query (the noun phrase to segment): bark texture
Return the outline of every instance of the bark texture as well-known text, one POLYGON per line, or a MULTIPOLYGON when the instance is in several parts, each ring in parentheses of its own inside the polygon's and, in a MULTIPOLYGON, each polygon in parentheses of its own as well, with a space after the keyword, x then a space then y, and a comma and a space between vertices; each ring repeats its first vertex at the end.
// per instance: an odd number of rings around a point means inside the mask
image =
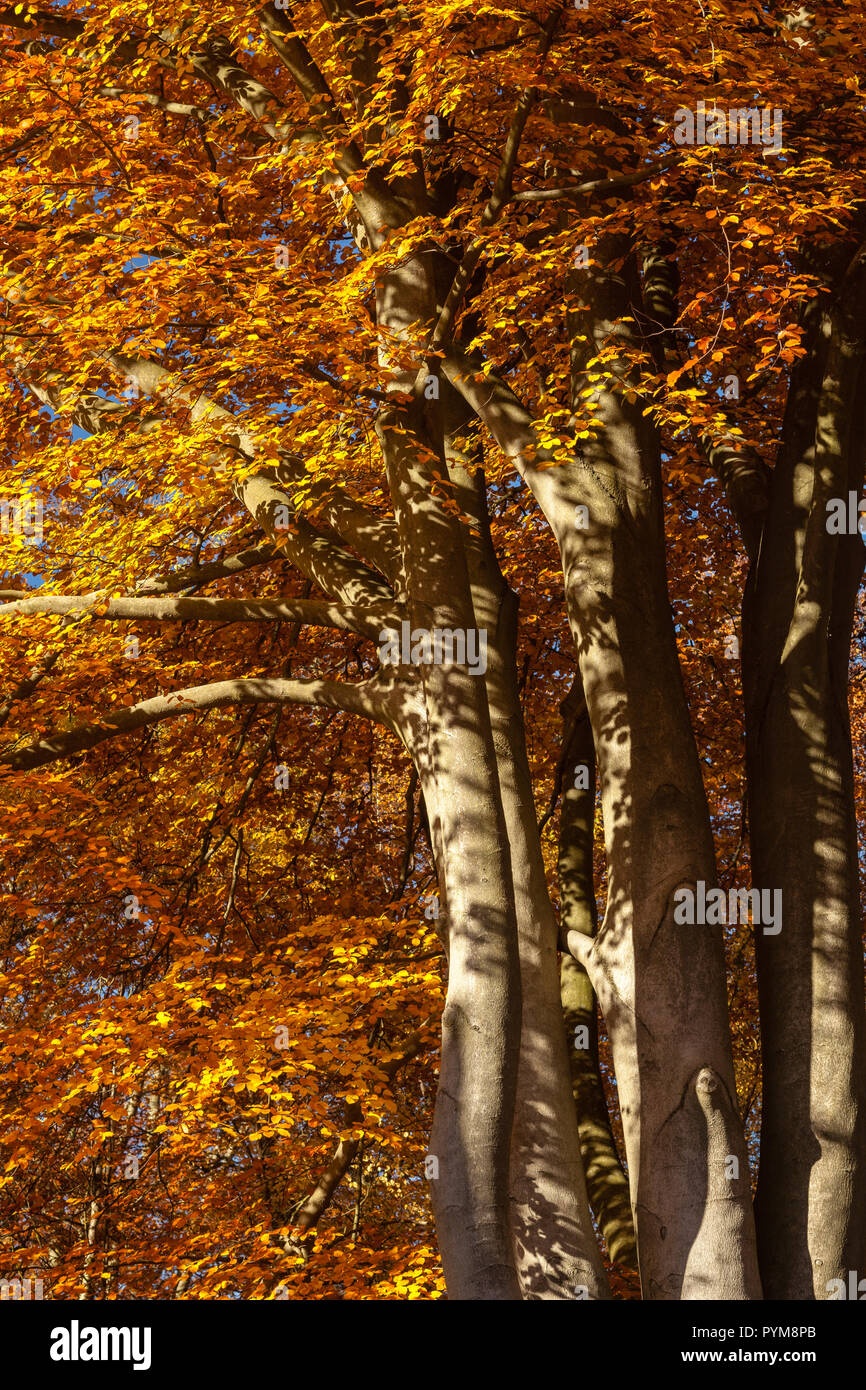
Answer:
POLYGON ((850 250, 818 265, 826 288, 806 313, 806 355, 793 370, 779 457, 773 470, 761 546, 744 605, 744 671, 753 881, 762 888, 782 888, 783 929, 775 936, 756 930, 763 1069, 761 1152, 756 1208, 762 1273, 768 1298, 827 1299, 829 1283, 866 1263, 866 1115, 862 949, 852 755, 847 686, 854 606, 866 552, 859 534, 835 535, 828 528, 828 501, 863 491, 866 360, 863 331, 866 285, 862 260, 850 261, 850 250))
MULTIPOLYGON (((737 1114, 727 1015, 723 946, 719 928, 679 926, 673 921, 673 894, 677 887, 716 882, 708 809, 679 669, 666 577, 658 442, 639 405, 625 400, 624 364, 615 360, 597 394, 603 429, 571 463, 548 469, 529 414, 502 382, 478 379, 472 363, 453 355, 445 368, 524 475, 554 532, 562 558, 566 600, 598 761, 608 866, 607 910, 594 940, 572 931, 567 944, 589 973, 608 1023, 618 1081, 644 1296, 651 1299, 760 1298, 745 1141, 737 1114), (737 1174, 726 1182, 724 1202, 717 1199, 708 1112, 696 1085, 707 1072, 715 1079, 737 1174)), ((585 365, 612 334, 628 335, 629 306, 640 301, 637 275, 626 249, 623 271, 592 269, 576 288, 582 306, 571 322, 573 390, 583 389, 585 365)), ((602 247, 599 262, 615 265, 619 247, 602 247)))
MULTIPOLYGON (((560 986, 563 1017, 569 1049, 572 1091, 578 1121, 581 1149, 590 1204, 612 1261, 637 1270, 637 1254, 628 1183, 614 1139, 599 1064, 597 1007, 595 993, 586 971, 567 950, 562 954, 560 986)), ((559 836, 558 869, 560 896, 560 939, 566 943, 572 930, 592 939, 598 928, 593 871, 593 839, 596 791, 596 771, 592 733, 582 694, 579 690, 577 699, 567 699, 562 708, 565 716, 563 789, 559 836)))

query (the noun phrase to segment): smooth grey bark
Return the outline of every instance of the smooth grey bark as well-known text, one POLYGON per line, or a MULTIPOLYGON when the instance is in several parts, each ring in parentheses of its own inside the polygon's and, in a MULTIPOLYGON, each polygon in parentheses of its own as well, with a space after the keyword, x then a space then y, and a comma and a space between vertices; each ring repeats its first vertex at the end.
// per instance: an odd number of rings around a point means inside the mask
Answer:
POLYGON ((484 479, 452 438, 446 439, 446 454, 456 500, 471 525, 463 527, 477 627, 487 631, 488 665, 485 680, 500 791, 509 844, 518 934, 522 1005, 522 1026, 510 1169, 511 1218, 516 1263, 524 1299, 607 1298, 609 1291, 591 1220, 570 1086, 559 996, 556 918, 548 892, 526 745, 516 665, 518 601, 502 575, 490 536, 484 479))
MULTIPOLYGON (((484 501, 448 440, 450 427, 468 412, 445 380, 431 402, 419 392, 423 362, 398 369, 383 352, 391 389, 413 395, 413 407, 380 414, 378 427, 402 552, 402 581, 413 626, 484 629, 491 639, 485 680, 454 670, 422 669, 423 712, 407 745, 414 756, 430 817, 440 883, 448 902, 449 986, 443 1025, 442 1071, 431 1143, 448 1155, 448 1182, 441 1161, 432 1196, 450 1297, 605 1297, 608 1289, 591 1224, 570 1097, 559 1009, 555 923, 544 878, 514 667, 515 622, 489 539, 484 501), (500 1263, 488 1288, 473 1271, 467 1236, 481 1220, 489 1224, 497 1252, 501 1242, 500 1183, 502 1145, 505 1149, 510 1257, 514 1288, 500 1263), (463 524, 437 501, 432 460, 447 478, 450 462, 470 526, 463 524), (498 886, 480 914, 478 876, 498 886), (484 1191, 472 1192, 468 1177, 484 1170, 488 1176, 484 1191), (485 970, 496 983, 480 995, 478 975, 485 970), (471 1004, 474 1030, 484 1038, 465 1035, 471 1004), (449 761, 463 744, 463 761, 449 761)), ((432 325, 452 273, 439 255, 411 257, 383 277, 377 289, 377 320, 394 342, 412 345, 417 323, 432 325)))
MULTIPOLYGON (((572 1088, 589 1200, 612 1261, 637 1270, 637 1252, 628 1181, 614 1139, 599 1062, 597 1000, 585 968, 566 950, 560 965, 560 996, 568 1046, 572 1088)), ((576 931, 592 939, 598 927, 593 867, 596 770, 592 731, 582 692, 578 685, 561 706, 564 718, 563 779, 557 866, 560 898, 560 941, 567 944, 569 932, 576 931), (577 785, 576 769, 581 769, 581 785, 577 785)))
MULTIPOLYGON (((608 908, 596 939, 571 932, 568 945, 588 971, 603 1009, 612 1043, 622 1113, 644 1298, 760 1298, 746 1148, 736 1101, 727 1014, 724 957, 719 928, 678 926, 672 918, 675 888, 715 882, 715 864, 706 799, 682 684, 667 589, 658 443, 639 405, 623 399, 624 362, 609 363, 609 378, 599 391, 600 435, 568 464, 545 469, 529 415, 503 383, 476 377, 471 364, 453 353, 444 366, 528 482, 560 545, 569 618, 592 725, 600 775, 608 868, 608 908), (737 1159, 736 1176, 719 1186, 717 1169, 728 1156, 737 1159), (588 507, 588 526, 577 525, 578 506, 588 507)), ((586 330, 573 329, 573 390, 583 388, 585 365, 608 335, 629 332, 621 323, 638 291, 624 276, 597 270, 583 290, 586 330)))
POLYGON ((829 1282, 866 1266, 866 1047, 857 832, 847 688, 854 605, 863 570, 864 547, 860 536, 829 533, 827 500, 863 490, 866 415, 866 354, 863 331, 866 285, 862 263, 847 272, 851 247, 821 267, 831 292, 812 301, 806 314, 807 354, 793 369, 779 456, 773 471, 759 555, 745 595, 743 661, 752 864, 755 885, 783 890, 783 921, 778 936, 755 931, 761 1022, 763 1092, 760 1161, 756 1208, 762 1277, 770 1299, 827 1299, 829 1282))
MULTIPOLYGON (((496 762, 484 685, 467 667, 421 664, 414 702, 400 718, 404 739, 414 758, 431 822, 431 840, 437 849, 437 874, 447 905, 449 984, 442 1019, 442 1056, 429 1151, 439 1166, 430 1186, 439 1246, 450 1299, 519 1300, 521 1295, 512 1249, 508 1187, 510 1141, 516 1089, 520 1031, 520 974, 509 850, 496 773, 496 762)), ((458 523, 433 496, 429 470, 408 409, 396 408, 380 413, 377 428, 387 469, 408 583, 408 607, 413 628, 471 629, 474 625, 471 591, 458 523)))
MULTIPOLYGON (((442 1056, 429 1152, 438 1166, 430 1187, 439 1247, 450 1299, 520 1300, 521 1294, 512 1245, 509 1197, 509 1157, 517 1079, 521 1017, 520 971, 511 865, 484 682, 465 667, 422 663, 417 669, 414 703, 400 722, 401 733, 415 763, 430 820, 440 891, 447 904, 448 982, 442 1021, 442 1056)), ((438 452, 420 401, 383 406, 376 421, 401 553, 401 581, 412 629, 473 629, 476 623, 460 521, 437 498, 433 468, 438 452)), ((436 258, 415 256, 385 274, 377 285, 376 320, 394 344, 411 343, 414 324, 432 321, 436 300, 436 258)), ((384 347, 379 355, 393 393, 413 396, 414 372, 392 363, 384 347)))
MULTIPOLYGON (((783 927, 778 935, 755 928, 761 1026, 763 1097, 756 1217, 762 1277, 767 1298, 825 1299, 831 1282, 866 1262, 866 1213, 864 1209, 864 1001, 854 789, 847 691, 853 612, 865 556, 858 536, 832 536, 827 529, 826 501, 862 491, 866 392, 864 341, 863 218, 851 235, 836 246, 810 242, 803 247, 799 270, 816 275, 823 291, 803 312, 806 354, 792 370, 778 458, 772 472, 755 452, 727 438, 703 438, 707 459, 723 485, 751 565, 743 606, 743 675, 747 740, 747 777, 753 883, 783 890, 783 927)), ((645 270, 658 288, 656 327, 668 328, 676 318, 676 267, 657 255, 645 270)))

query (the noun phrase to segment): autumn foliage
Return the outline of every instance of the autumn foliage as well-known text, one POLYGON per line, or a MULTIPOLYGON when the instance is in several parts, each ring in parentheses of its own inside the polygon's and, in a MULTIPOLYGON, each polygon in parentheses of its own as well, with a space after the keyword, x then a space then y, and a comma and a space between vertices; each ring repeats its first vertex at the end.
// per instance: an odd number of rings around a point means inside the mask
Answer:
MULTIPOLYGON (((794 364, 806 357, 809 304, 826 292, 801 248, 860 245, 864 203, 862 3, 820 4, 802 32, 772 3, 590 0, 588 9, 467 3, 293 3, 290 11, 214 0, 196 4, 10 5, 0 12, 0 367, 4 429, 0 497, 41 503, 41 536, 3 522, 0 696, 0 1276, 40 1274, 52 1298, 430 1299, 446 1296, 425 1175, 448 966, 440 935, 435 839, 405 738, 360 707, 378 681, 377 642, 395 592, 394 500, 383 471, 381 418, 389 397, 417 398, 428 424, 461 372, 479 388, 497 378, 532 409, 535 444, 527 464, 555 470, 611 430, 601 387, 614 372, 622 406, 654 424, 660 440, 667 567, 679 659, 709 805, 721 887, 750 886, 739 621, 750 556, 704 441, 774 464, 794 364), (615 273, 637 254, 648 286, 654 256, 677 268, 620 333, 595 342, 572 389, 581 247, 615 273), (674 112, 703 100, 784 112, 784 151, 674 144, 674 112), (411 307, 383 321, 376 286, 436 252, 440 339, 411 307), (126 729, 111 723, 122 709, 239 681, 245 694, 163 712, 126 729), (513 167, 501 188, 504 151, 521 99, 528 102, 513 167), (388 184, 386 224, 365 231, 378 179, 388 184), (181 599, 263 605, 259 611, 174 607, 181 599), (285 515, 268 514, 259 478, 281 489, 285 515), (27 605, 39 596, 76 598, 64 608, 27 605)), ((472 420, 466 446, 483 474, 494 555, 520 602, 516 668, 548 888, 556 906, 565 702, 578 667, 556 538, 487 420, 472 420)), ((732 1050, 749 1155, 757 1161, 762 1089, 753 932, 748 922, 724 928, 732 1050)), ((849 689, 861 866, 866 796, 863 590, 859 591, 849 689)), ((466 509, 433 441, 430 496, 452 520, 466 509)), ((600 801, 595 810, 595 893, 603 916, 607 869, 600 801)), ((640 1297, 636 1272, 605 1258, 615 1297, 640 1297)), ((600 1066, 620 1146, 614 1072, 603 1019, 600 1066)))

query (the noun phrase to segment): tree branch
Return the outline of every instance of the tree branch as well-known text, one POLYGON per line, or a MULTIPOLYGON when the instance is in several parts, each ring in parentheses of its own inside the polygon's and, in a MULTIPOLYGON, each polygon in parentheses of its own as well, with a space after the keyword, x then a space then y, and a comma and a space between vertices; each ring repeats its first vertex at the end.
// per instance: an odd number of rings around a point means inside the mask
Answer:
POLYGON ((337 709, 390 725, 391 721, 385 709, 384 693, 375 676, 367 681, 353 685, 329 680, 298 681, 275 678, 251 678, 222 681, 153 697, 133 706, 106 712, 99 721, 78 725, 68 730, 54 732, 25 747, 0 754, 0 766, 17 771, 27 770, 83 752, 119 735, 187 714, 203 713, 229 704, 292 703, 337 709))
MULTIPOLYGON (((313 1229, 329 1206, 340 1183, 351 1165, 357 1152, 359 1141, 354 1139, 341 1139, 331 1161, 313 1191, 300 1209, 296 1224, 305 1233, 313 1229)), ((420 1030, 411 1035, 401 1052, 384 1063, 381 1068, 391 1083, 398 1071, 421 1052, 426 1044, 423 1034, 420 1030)), ((363 1124, 363 1111, 357 1102, 347 1106, 346 1117, 350 1124, 363 1124)))
POLYGON ((538 202, 568 199, 589 194, 603 197, 647 180, 682 160, 684 156, 683 152, 672 152, 657 161, 629 174, 593 180, 569 187, 537 190, 524 190, 512 195, 511 202, 538 202))
MULTIPOLYGON (((481 215, 480 224, 485 229, 496 222, 511 197, 512 181, 524 128, 538 96, 538 87, 532 86, 524 91, 517 104, 506 139, 500 166, 491 195, 481 215)), ((461 302, 480 259, 484 246, 484 238, 476 238, 467 249, 448 292, 446 299, 429 341, 428 352, 435 351, 448 337, 461 302)), ((562 16, 563 7, 558 7, 545 24, 539 48, 539 57, 542 63, 548 52, 556 28, 562 16)), ((419 380, 422 384, 428 369, 425 363, 419 380)))
POLYGON ((256 622, 292 621, 307 626, 331 627, 363 634, 376 635, 385 626, 399 625, 399 616, 391 609, 383 609, 378 612, 365 608, 351 608, 314 600, 268 599, 263 600, 221 599, 207 597, 165 598, 124 597, 105 599, 103 590, 83 595, 37 595, 0 606, 0 618, 37 614, 89 613, 95 619, 120 621, 129 620, 152 621, 179 620, 183 621, 256 622))
POLYGON ((25 701, 34 693, 38 686, 53 669, 58 659, 58 653, 51 653, 40 664, 33 667, 28 677, 23 680, 0 706, 0 725, 5 724, 15 704, 25 701))
MULTIPOLYGON (((215 580, 235 575, 251 568, 285 558, 282 551, 270 543, 264 543, 226 557, 222 560, 210 562, 181 571, 163 578, 149 578, 139 581, 135 587, 138 591, 150 594, 162 594, 173 593, 189 587, 205 585, 215 580)), ((11 592, 6 593, 0 592, 0 599, 20 596, 11 592)), ((21 598, 30 594, 20 593, 21 598)))

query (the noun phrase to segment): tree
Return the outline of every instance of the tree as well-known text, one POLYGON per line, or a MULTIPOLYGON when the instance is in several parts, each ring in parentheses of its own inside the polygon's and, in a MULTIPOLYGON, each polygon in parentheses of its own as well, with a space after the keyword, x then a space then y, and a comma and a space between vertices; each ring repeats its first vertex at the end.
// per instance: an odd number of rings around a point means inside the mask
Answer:
MULTIPOLYGON (((847 694, 865 551, 856 525, 863 486, 864 240, 857 3, 795 11, 779 4, 702 5, 700 27, 677 5, 417 6, 329 1, 261 9, 3 10, 16 49, 3 74, 4 360, 11 419, 5 605, 8 845, 7 1010, 23 1058, 67 979, 80 1004, 57 1046, 57 1100, 79 1049, 94 1049, 99 1126, 68 1161, 92 1163, 85 1192, 54 1192, 51 1221, 81 1223, 73 1257, 57 1234, 40 1245, 71 1288, 123 1287, 128 1235, 116 1219, 105 1143, 160 1158, 160 1105, 202 1118, 208 1145, 172 1136, 172 1156, 224 1196, 254 1150, 257 1224, 232 1195, 195 1261, 173 1206, 150 1219, 172 1234, 172 1265, 205 1296, 222 1288, 212 1244, 260 1229, 266 1254, 307 1267, 311 1234, 357 1159, 356 1235, 361 1221, 367 1129, 403 1070, 429 1050, 439 967, 417 974, 408 1019, 358 1006, 388 978, 396 941, 447 957, 439 1081, 426 1167, 449 1298, 608 1298, 610 1260, 638 1264, 644 1299, 822 1298, 864 1260, 863 973, 852 718, 862 722, 862 654, 847 694), (376 761, 407 784, 405 845, 355 844, 354 790, 376 761), (747 1132, 738 1100, 756 1102, 744 1032, 752 933, 760 1013, 761 1158, 753 1217, 747 1132), (279 842, 305 804, 303 777, 326 779, 305 833, 319 842, 312 885, 286 887, 279 842), (352 845, 388 886, 361 925, 334 885, 334 854, 352 845), (76 881, 124 894, 134 934, 117 943, 117 910, 83 898, 76 881), (240 1047, 244 1027, 292 1042, 298 1065, 240 1047), (405 906, 427 861, 436 874, 423 929, 405 906), (317 1070, 299 1125, 279 1117, 286 1093, 317 1070), (311 1160, 338 1102, 344 1117, 329 1163, 311 1160), (201 777, 215 803, 189 855, 201 777), (555 788, 538 826, 538 771, 554 762, 555 788), (71 823, 45 804, 45 781, 81 811, 71 823), (733 685, 742 599, 742 713, 733 685), (696 664, 690 622, 717 648, 696 664), (89 928, 107 975, 88 978, 89 928), (124 777, 154 785, 131 809, 124 777), (746 823, 754 891, 740 884, 746 823), (145 1115, 143 1068, 162 1100, 145 1115), (249 743, 256 762, 242 782, 237 762, 249 743), (745 731, 746 797, 735 791, 745 731), (719 883, 718 848, 735 846, 719 883)), ((418 1174, 390 1187, 380 1218, 413 1221, 418 1174)), ((37 1136, 46 1122, 17 1062, 6 1080, 37 1136)))

